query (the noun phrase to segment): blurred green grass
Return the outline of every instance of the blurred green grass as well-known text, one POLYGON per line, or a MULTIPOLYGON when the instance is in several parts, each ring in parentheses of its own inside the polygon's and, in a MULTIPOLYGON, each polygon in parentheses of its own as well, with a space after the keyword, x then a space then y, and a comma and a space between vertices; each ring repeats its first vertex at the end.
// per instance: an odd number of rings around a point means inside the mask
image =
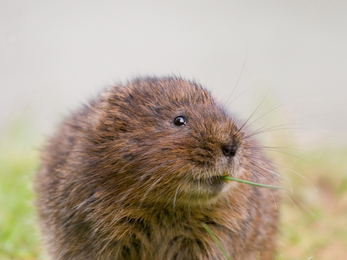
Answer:
MULTIPOLYGON (((282 155, 278 153, 271 153, 278 163, 284 167, 278 166, 279 170, 288 177, 283 179, 283 184, 286 188, 280 204, 281 218, 281 225, 278 240, 278 252, 282 260, 306 259, 325 260, 329 259, 342 260, 347 259, 347 147, 329 147, 322 144, 313 149, 301 149, 302 153, 294 151, 295 157, 282 155), (293 188, 292 194, 289 182, 293 188), (302 174, 304 178, 294 172, 302 174)), ((38 168, 39 156, 39 149, 43 143, 30 134, 28 123, 19 121, 1 133, 0 142, 0 260, 7 259, 40 259, 41 249, 38 228, 35 217, 34 200, 32 185, 35 172, 38 168)))
POLYGON ((3 131, 0 140, 0 259, 37 259, 40 253, 39 236, 34 211, 34 198, 32 186, 34 174, 38 166, 38 149, 36 149, 34 140, 27 130, 28 126, 27 123, 20 120, 3 131))
POLYGON ((311 155, 315 154, 319 156, 320 160, 314 159, 308 155, 300 157, 308 161, 297 159, 286 160, 283 164, 295 170, 304 176, 307 180, 292 172, 287 175, 293 185, 293 194, 287 191, 288 197, 283 196, 281 208, 281 233, 279 239, 279 251, 283 255, 283 259, 307 259, 311 257, 316 260, 340 259, 347 260, 347 149, 344 147, 329 147, 322 144, 320 147, 308 151, 311 155))

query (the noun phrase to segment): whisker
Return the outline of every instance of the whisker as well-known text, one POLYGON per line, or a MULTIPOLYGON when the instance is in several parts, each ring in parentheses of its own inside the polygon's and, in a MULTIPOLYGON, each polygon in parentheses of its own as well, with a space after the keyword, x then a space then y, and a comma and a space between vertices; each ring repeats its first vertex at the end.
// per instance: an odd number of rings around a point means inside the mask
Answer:
POLYGON ((292 199, 288 196, 284 190, 281 190, 283 193, 291 202, 295 207, 298 212, 300 216, 302 221, 303 221, 303 219, 302 215, 300 211, 292 199))
MULTIPOLYGON (((292 102, 288 102, 283 104, 282 104, 275 107, 266 112, 262 115, 260 116, 251 123, 254 124, 254 123, 262 118, 273 111, 290 103, 292 102)), ((246 129, 251 125, 249 125, 244 129, 246 129)))
MULTIPOLYGON (((280 164, 273 161, 269 161, 269 163, 275 166, 280 167, 281 167, 296 174, 305 180, 310 183, 315 190, 318 195, 318 191, 314 184, 308 179, 304 176, 298 172, 292 169, 280 164)), ((278 176, 283 176, 287 179, 290 184, 291 190, 292 195, 293 193, 293 188, 291 183, 288 177, 282 172, 281 173, 280 171, 281 175, 271 170, 262 168, 262 167, 253 163, 251 164, 261 169, 266 170, 278 176)), ((253 161, 262 160, 262 158, 254 156, 247 156, 247 158, 251 158, 255 160, 253 161)))
MULTIPOLYGON (((288 182, 290 187, 290 191, 292 195, 293 193, 293 187, 290 180, 287 176, 287 175, 282 172, 280 172, 280 174, 271 169, 267 169, 255 164, 251 164, 254 165, 256 167, 257 167, 274 175, 274 178, 276 178, 276 176, 280 177, 284 177, 288 182)), ((254 156, 247 156, 247 158, 251 158, 255 161, 262 160, 262 158, 254 156)), ((270 161, 269 163, 271 164, 275 164, 274 163, 270 161)), ((269 180, 270 180, 267 176, 263 176, 265 177, 269 180)), ((259 173, 261 172, 257 172, 255 173, 259 173)), ((261 174, 262 176, 264 175, 262 174, 261 174)))
POLYGON ((244 91, 233 99, 229 104, 226 104, 228 105, 224 107, 226 108, 230 105, 238 98, 244 94, 258 84, 261 80, 260 78, 258 81, 257 81, 244 91))
MULTIPOLYGON (((299 152, 307 156, 311 157, 319 161, 319 162, 323 162, 319 157, 309 152, 303 151, 299 149, 291 147, 275 146, 252 146, 256 149, 260 149, 258 150, 264 149, 264 150, 283 151, 287 151, 285 150, 299 152)), ((296 157, 297 158, 310 164, 312 164, 311 162, 304 159, 300 157, 296 157)), ((291 154, 288 155, 292 155, 295 157, 295 155, 291 154)))
POLYGON ((260 177, 258 175, 259 173, 262 177, 266 177, 260 172, 256 171, 252 171, 252 173, 259 181, 260 182, 262 183, 260 184, 264 184, 260 177))
POLYGON ((290 180, 287 176, 287 175, 282 172, 279 173, 281 173, 280 176, 285 178, 288 182, 290 187, 290 191, 292 195, 294 192, 293 191, 293 187, 290 180))
POLYGON ((248 50, 249 45, 247 41, 247 44, 245 56, 241 71, 241 73, 240 73, 237 81, 234 87, 232 92, 229 96, 226 102, 225 101, 225 106, 224 108, 228 107, 228 102, 229 100, 232 96, 236 89, 238 85, 240 80, 242 77, 246 63, 247 58, 248 50))
POLYGON ((248 136, 252 135, 253 134, 258 132, 263 129, 275 120, 273 119, 267 123, 251 133, 251 134, 244 136, 245 139, 249 137, 248 136))
POLYGON ((303 158, 289 152, 283 151, 286 150, 281 148, 283 147, 275 147, 263 146, 259 146, 257 147, 253 147, 253 149, 260 150, 264 150, 273 152, 277 152, 279 153, 288 155, 294 158, 299 159, 299 160, 307 163, 312 164, 311 162, 304 159, 303 158))
POLYGON ((248 122, 258 111, 265 101, 271 89, 270 87, 267 93, 261 102, 251 114, 239 129, 240 132, 243 128, 248 122))
POLYGON ((276 200, 271 190, 272 189, 268 189, 268 192, 269 190, 271 197, 272 195, 273 201, 274 201, 276 210, 278 209, 276 200))
POLYGON ((301 174, 294 170, 280 164, 274 162, 270 162, 273 164, 283 168, 296 174, 301 177, 305 180, 310 183, 315 190, 318 195, 318 191, 314 184, 308 179, 301 174))
MULTIPOLYGON (((260 128, 245 136, 244 135, 244 139, 247 139, 256 135, 264 133, 272 132, 273 131, 286 130, 299 129, 294 127, 289 127, 291 125, 287 124, 282 124, 280 125, 269 126, 268 128, 260 127, 260 128), (288 127, 283 127, 287 125, 288 127)), ((268 124, 264 125, 267 126, 267 125, 268 124)))
POLYGON ((296 198, 297 200, 300 204, 306 211, 307 212, 313 217, 314 217, 318 216, 306 206, 300 199, 296 198))

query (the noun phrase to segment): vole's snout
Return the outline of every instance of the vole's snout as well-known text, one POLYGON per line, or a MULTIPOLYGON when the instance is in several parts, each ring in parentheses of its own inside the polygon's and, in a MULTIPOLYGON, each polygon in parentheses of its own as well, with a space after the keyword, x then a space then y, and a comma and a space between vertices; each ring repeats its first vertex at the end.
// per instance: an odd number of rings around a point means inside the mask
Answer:
POLYGON ((221 148, 224 155, 228 157, 232 157, 235 156, 238 146, 237 144, 224 144, 220 146, 222 147, 221 148))

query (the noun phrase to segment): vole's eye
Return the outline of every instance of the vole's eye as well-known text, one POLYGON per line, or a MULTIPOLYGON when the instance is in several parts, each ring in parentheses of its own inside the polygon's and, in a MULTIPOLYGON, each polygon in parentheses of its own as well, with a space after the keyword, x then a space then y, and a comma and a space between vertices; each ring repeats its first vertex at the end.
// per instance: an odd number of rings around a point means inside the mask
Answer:
POLYGON ((181 116, 179 116, 174 119, 174 124, 178 126, 181 126, 186 125, 186 121, 185 117, 181 116))

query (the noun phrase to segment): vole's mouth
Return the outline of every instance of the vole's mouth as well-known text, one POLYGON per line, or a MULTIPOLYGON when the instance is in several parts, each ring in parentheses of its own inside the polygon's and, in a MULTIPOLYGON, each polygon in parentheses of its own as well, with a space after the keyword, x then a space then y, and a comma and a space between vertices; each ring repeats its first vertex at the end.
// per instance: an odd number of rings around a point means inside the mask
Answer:
POLYGON ((214 176, 206 177, 194 178, 192 181, 194 184, 202 186, 217 187, 223 185, 224 182, 225 184, 225 179, 226 175, 218 175, 214 176))
POLYGON ((189 201, 200 201, 200 203, 203 201, 210 201, 216 198, 221 194, 223 190, 227 188, 228 186, 224 179, 227 175, 215 175, 209 176, 203 175, 205 176, 201 176, 189 179, 189 184, 187 188, 187 192, 189 199, 189 201))

